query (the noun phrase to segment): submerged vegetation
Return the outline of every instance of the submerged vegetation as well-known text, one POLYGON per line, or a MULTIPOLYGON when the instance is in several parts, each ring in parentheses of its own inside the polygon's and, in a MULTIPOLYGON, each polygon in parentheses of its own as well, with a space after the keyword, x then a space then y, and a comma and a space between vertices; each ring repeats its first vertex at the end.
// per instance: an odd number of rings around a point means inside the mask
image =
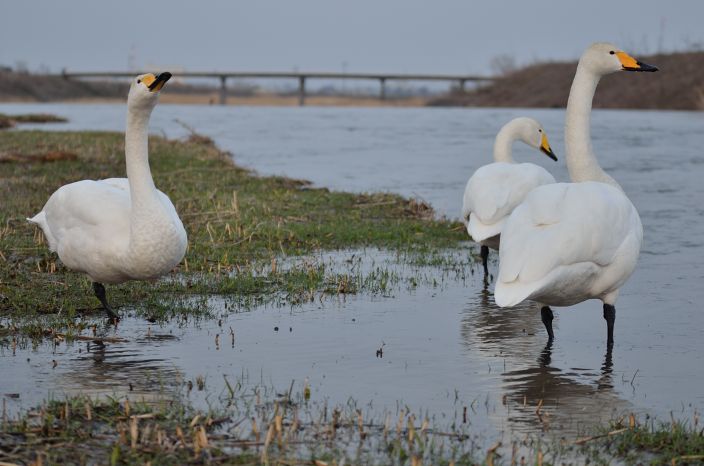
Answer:
POLYGON ((569 464, 699 464, 704 461, 704 436, 696 415, 692 422, 675 421, 671 423, 637 422, 633 415, 593 434, 576 440, 556 439, 547 441, 529 436, 506 445, 499 442, 488 448, 471 435, 471 425, 462 423, 439 429, 425 416, 401 408, 378 419, 370 418, 352 399, 345 405, 331 407, 311 402, 308 389, 275 394, 262 388, 244 389, 243 385, 226 381, 227 391, 220 396, 220 406, 203 412, 191 408, 187 399, 162 398, 145 402, 132 397, 93 399, 81 395, 50 401, 11 420, 4 413, 0 427, 0 462, 14 464, 204 464, 308 464, 317 466, 351 464, 540 465, 569 464))
MULTIPOLYGON (((185 142, 150 137, 150 159, 156 186, 171 197, 188 231, 189 247, 185 258, 174 273, 154 283, 134 282, 108 287, 108 297, 113 305, 154 319, 182 312, 207 312, 206 295, 222 295, 239 304, 258 303, 271 299, 293 304, 321 293, 349 293, 378 290, 385 279, 383 273, 359 275, 336 271, 314 261, 297 261, 284 267, 287 258, 305 256, 318 251, 370 246, 394 251, 409 262, 441 261, 437 251, 459 247, 466 238, 461 224, 434 218, 432 209, 424 203, 391 194, 353 194, 312 187, 307 182, 280 177, 261 177, 234 164, 231 155, 218 149, 207 138, 193 137, 185 142)), ((75 318, 98 309, 86 276, 68 271, 48 249, 41 231, 25 221, 40 210, 54 189, 73 181, 125 176, 123 135, 114 133, 16 131, 0 133, 0 154, 14 154, 0 168, 0 312, 17 328, 40 330, 35 317, 51 316, 52 327, 76 326, 75 318), (71 154, 71 157, 42 157, 42 154, 71 154)))

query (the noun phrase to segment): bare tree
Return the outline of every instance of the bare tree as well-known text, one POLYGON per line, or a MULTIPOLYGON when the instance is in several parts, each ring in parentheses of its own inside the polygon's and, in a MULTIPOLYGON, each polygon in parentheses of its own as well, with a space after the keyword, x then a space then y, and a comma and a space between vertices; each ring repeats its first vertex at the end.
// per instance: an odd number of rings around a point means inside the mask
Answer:
POLYGON ((493 75, 498 76, 504 76, 511 73, 517 69, 517 64, 514 56, 509 54, 501 54, 492 58, 490 62, 490 68, 493 75))

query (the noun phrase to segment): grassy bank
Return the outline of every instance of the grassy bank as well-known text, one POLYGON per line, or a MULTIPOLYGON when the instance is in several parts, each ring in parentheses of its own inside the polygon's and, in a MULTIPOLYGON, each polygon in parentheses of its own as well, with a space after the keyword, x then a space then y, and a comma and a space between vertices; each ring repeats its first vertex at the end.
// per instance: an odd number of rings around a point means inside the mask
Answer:
POLYGON ((0 427, 0 462, 15 464, 259 464, 335 465, 340 464, 536 465, 601 464, 701 464, 704 460, 704 436, 697 420, 671 423, 640 422, 632 416, 596 430, 590 435, 574 440, 544 440, 528 437, 503 445, 500 441, 488 449, 472 437, 470 426, 461 424, 438 430, 426 417, 402 410, 383 419, 365 419, 363 412, 352 405, 332 407, 311 403, 308 392, 279 394, 275 399, 264 400, 258 391, 244 392, 239 385, 229 385, 224 406, 204 412, 192 409, 184 399, 147 403, 127 398, 98 400, 80 396, 50 401, 13 419, 3 418, 0 427))
POLYGON ((7 115, 0 112, 0 129, 12 128, 18 124, 27 123, 55 123, 68 121, 64 118, 49 114, 33 114, 7 115))
MULTIPOLYGON (((176 312, 205 312, 203 296, 219 293, 239 303, 249 300, 260 301, 276 295, 292 303, 316 294, 363 291, 346 286, 352 278, 310 263, 284 268, 276 265, 287 257, 305 255, 318 250, 370 246, 394 250, 412 255, 427 255, 439 249, 458 246, 467 237, 458 223, 434 219, 429 206, 391 194, 353 194, 312 188, 307 182, 279 177, 261 177, 232 163, 230 155, 219 150, 206 138, 194 136, 187 142, 150 138, 150 159, 156 186, 170 196, 182 218, 189 237, 189 249, 178 270, 156 283, 132 282, 108 288, 108 296, 113 305, 151 317, 167 316, 176 312)), ((86 276, 67 271, 49 250, 40 231, 24 220, 40 210, 54 189, 76 180, 125 176, 123 135, 114 133, 13 131, 0 133, 0 154, 12 154, 0 169, 0 313, 16 323, 27 324, 34 316, 57 315, 67 325, 78 315, 94 312, 97 305, 86 276), (41 158, 41 154, 69 154, 62 157, 41 158)))

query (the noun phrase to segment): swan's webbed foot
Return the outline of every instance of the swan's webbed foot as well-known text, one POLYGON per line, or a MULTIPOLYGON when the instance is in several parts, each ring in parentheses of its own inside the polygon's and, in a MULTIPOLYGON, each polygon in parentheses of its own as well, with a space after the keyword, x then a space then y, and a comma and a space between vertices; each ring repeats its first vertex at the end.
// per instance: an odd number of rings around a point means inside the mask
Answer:
POLYGON ((546 328, 549 338, 548 342, 553 342, 554 336, 552 325, 553 317, 554 319, 553 313, 549 306, 542 306, 541 309, 541 318, 546 328))
POLYGON ((615 306, 608 304, 604 303, 603 308, 603 316, 607 323, 607 345, 609 348, 613 347, 614 339, 614 328, 616 309, 615 311, 615 306))
POLYGON ((482 245, 480 251, 481 258, 485 276, 489 275, 488 274, 488 260, 489 250, 488 246, 486 246, 482 245))
POLYGON ((111 307, 108 303, 106 297, 106 292, 104 287, 101 283, 93 282, 94 293, 101 303, 109 318, 114 321, 119 321, 120 319, 118 315, 113 311, 111 307))

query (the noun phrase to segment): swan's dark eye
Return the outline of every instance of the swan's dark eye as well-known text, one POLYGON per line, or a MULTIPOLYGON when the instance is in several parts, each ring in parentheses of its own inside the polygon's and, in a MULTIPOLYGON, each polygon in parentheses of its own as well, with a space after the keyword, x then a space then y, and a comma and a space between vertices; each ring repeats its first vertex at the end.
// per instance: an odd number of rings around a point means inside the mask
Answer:
POLYGON ((542 129, 537 130, 541 133, 542 133, 542 129))
POLYGON ((141 79, 139 79, 138 78, 137 83, 141 83, 141 79))
POLYGON ((612 56, 613 55, 615 54, 615 50, 614 52, 613 50, 609 52, 612 56))

